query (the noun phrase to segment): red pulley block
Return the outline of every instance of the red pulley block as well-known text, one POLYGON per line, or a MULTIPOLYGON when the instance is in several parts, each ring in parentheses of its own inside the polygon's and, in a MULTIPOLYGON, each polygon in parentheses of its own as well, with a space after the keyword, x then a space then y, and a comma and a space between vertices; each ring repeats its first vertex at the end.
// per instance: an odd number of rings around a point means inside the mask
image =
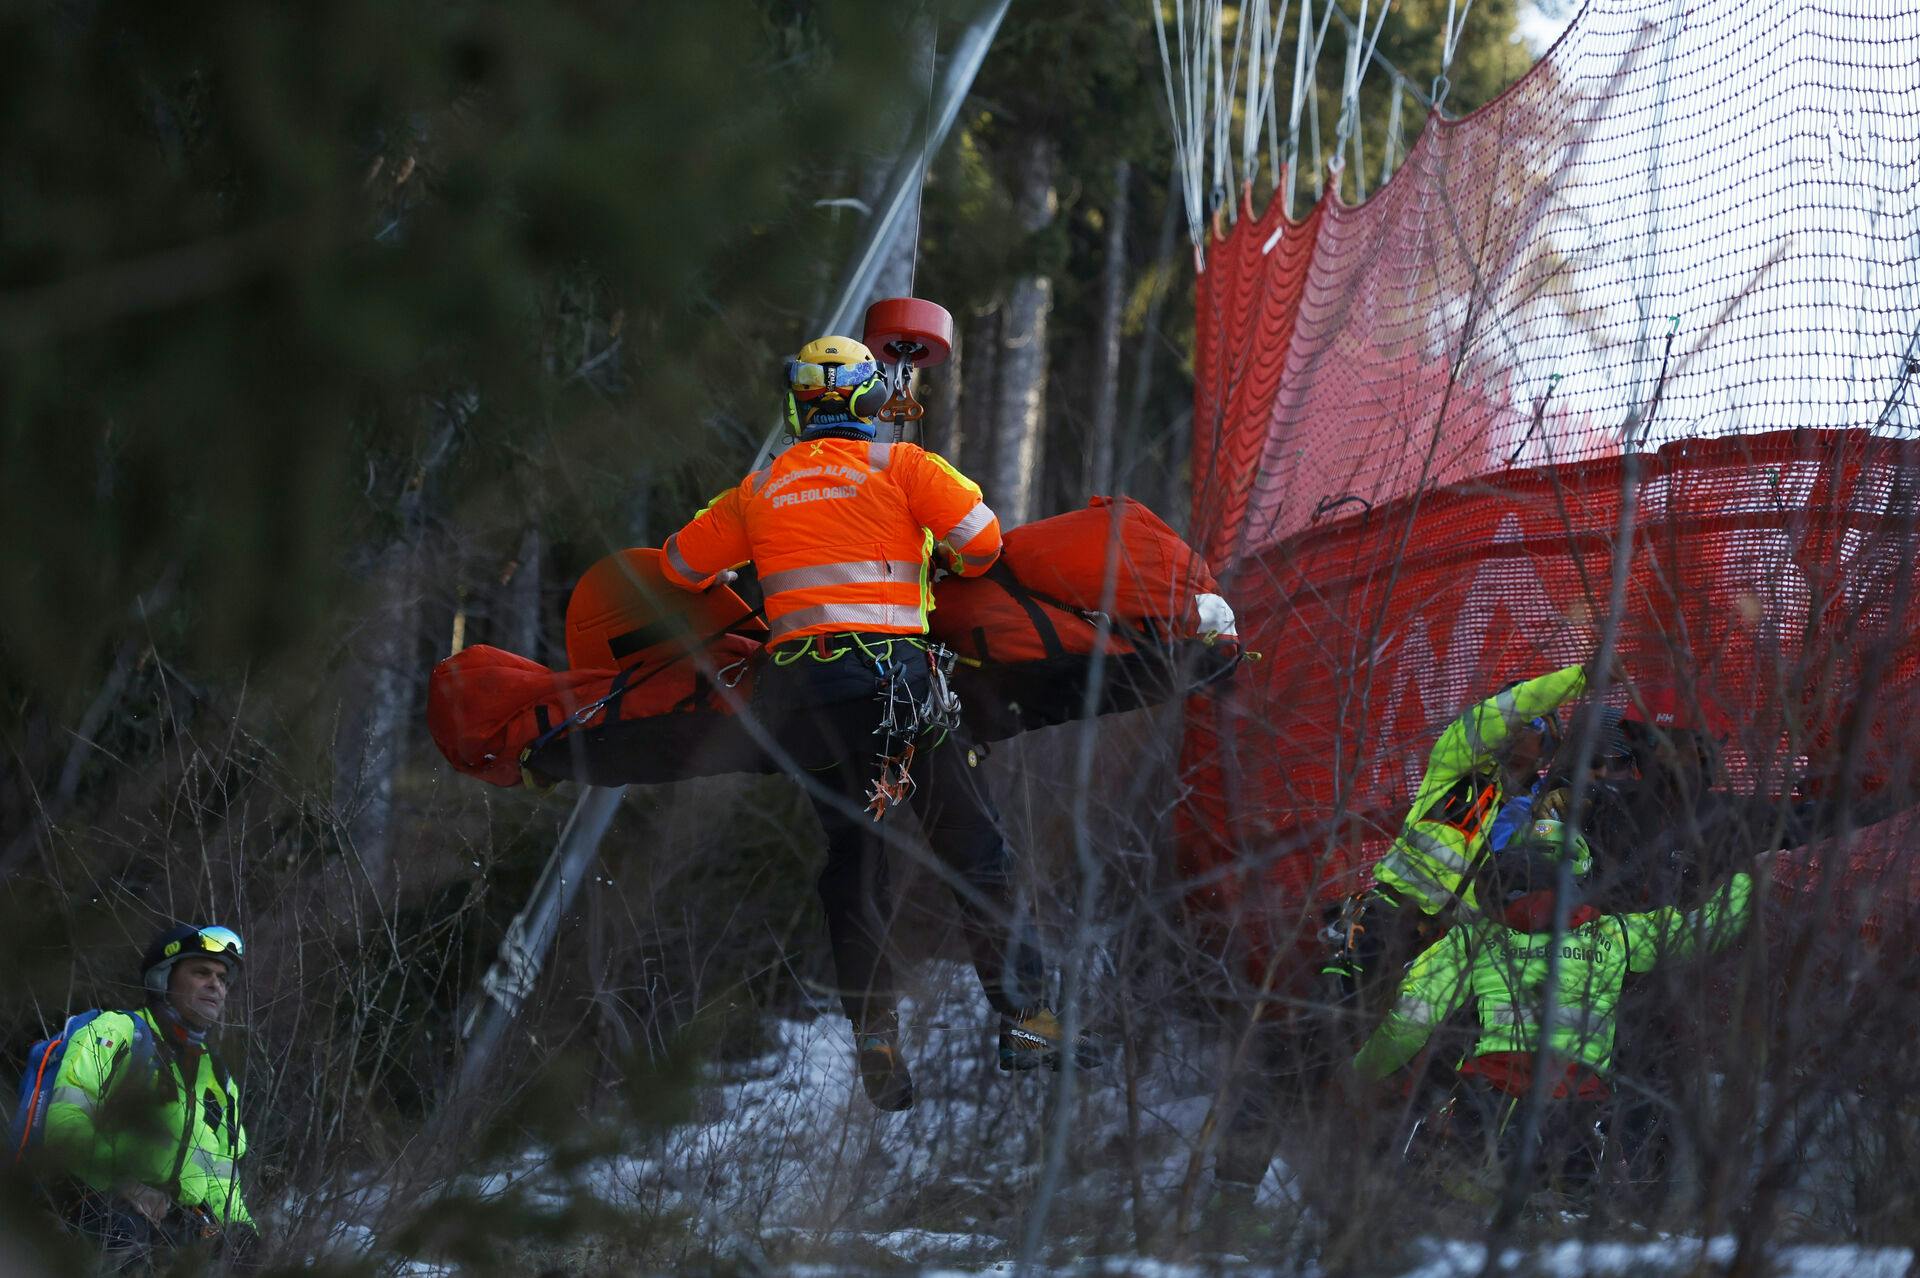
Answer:
POLYGON ((945 308, 933 302, 910 297, 877 300, 866 311, 863 342, 887 363, 911 362, 916 368, 925 368, 942 363, 950 356, 954 332, 952 316, 945 308))

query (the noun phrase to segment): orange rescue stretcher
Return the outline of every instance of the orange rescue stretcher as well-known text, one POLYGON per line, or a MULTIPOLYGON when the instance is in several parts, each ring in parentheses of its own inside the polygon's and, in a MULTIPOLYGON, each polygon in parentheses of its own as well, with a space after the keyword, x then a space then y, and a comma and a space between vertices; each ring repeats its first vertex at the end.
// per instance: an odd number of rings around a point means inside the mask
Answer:
MULTIPOLYGON (((662 574, 658 549, 631 549, 603 558, 582 577, 567 607, 568 671, 556 671, 493 646, 472 646, 437 663, 429 680, 428 725, 436 744, 456 770, 503 787, 565 779, 596 785, 654 784, 697 776, 777 771, 744 725, 768 630, 753 604, 725 585, 695 595, 672 586, 662 574)), ((971 738, 988 743, 1053 723, 1162 703, 1228 678, 1242 656, 1215 580, 1198 554, 1143 504, 1097 497, 1085 508, 1008 531, 1001 560, 982 578, 943 577, 934 584, 929 640, 953 648, 958 658, 953 680, 971 738)))

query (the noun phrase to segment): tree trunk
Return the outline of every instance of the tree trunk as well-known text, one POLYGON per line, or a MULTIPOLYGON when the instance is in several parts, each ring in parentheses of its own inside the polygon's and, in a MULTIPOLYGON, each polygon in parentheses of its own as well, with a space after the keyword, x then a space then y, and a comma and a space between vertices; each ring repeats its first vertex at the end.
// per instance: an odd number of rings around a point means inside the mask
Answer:
MULTIPOLYGON (((961 408, 952 429, 953 451, 944 454, 965 472, 991 488, 995 452, 994 399, 997 387, 999 327, 1000 317, 997 310, 962 317, 967 364, 965 382, 958 387, 961 408)), ((990 491, 985 495, 990 505, 997 500, 997 494, 990 491)))
MULTIPOLYGON (((876 300, 910 295, 913 284, 917 228, 917 217, 910 216, 897 224, 882 252, 882 261, 874 278, 872 290, 867 296, 857 299, 845 335, 860 338, 866 309, 876 300)), ((859 192, 862 202, 876 212, 891 174, 887 165, 877 160, 868 169, 860 184, 859 192)), ((910 145, 917 145, 916 137, 910 145)))
POLYGON ((384 895, 388 882, 388 848, 393 809, 395 775, 404 757, 408 731, 414 719, 413 688, 418 663, 416 651, 420 615, 417 543, 405 533, 380 550, 371 573, 374 595, 352 650, 351 689, 335 763, 335 803, 344 818, 352 849, 377 893, 384 895))
POLYGON ((625 516, 628 535, 628 544, 635 546, 654 546, 666 536, 664 531, 656 537, 652 526, 651 473, 643 470, 635 472, 630 486, 631 494, 626 504, 625 516))
MULTIPOLYGON (((880 265, 868 296, 855 299, 855 307, 846 336, 861 337, 866 309, 875 301, 913 295, 920 230, 921 192, 914 192, 911 210, 896 224, 882 252, 880 265)), ((876 158, 861 182, 861 198, 870 208, 869 222, 880 213, 879 207, 893 173, 900 164, 917 163, 926 144, 924 104, 921 112, 906 124, 891 151, 889 164, 876 158)), ((906 44, 913 63, 912 83, 919 85, 929 84, 934 73, 935 18, 930 13, 913 22, 906 44)), ((879 439, 924 443, 923 422, 877 423, 879 439)))
POLYGON ((538 526, 530 526, 523 532, 515 557, 504 582, 500 600, 500 645, 510 651, 544 663, 542 576, 543 538, 538 526))
POLYGON ((1094 407, 1088 451, 1087 489, 1099 495, 1112 492, 1116 482, 1115 455, 1118 426, 1120 359, 1126 292, 1126 247, 1130 184, 1130 163, 1124 159, 1116 162, 1113 169, 1114 191, 1107 211, 1097 349, 1094 407))
POLYGON ((1183 536, 1189 535, 1193 493, 1190 464, 1192 449, 1193 413, 1190 407, 1177 414, 1169 425, 1167 435, 1166 495, 1163 516, 1168 524, 1183 536))
MULTIPOLYGON (((1014 527, 1036 517, 1039 465, 1044 428, 1044 409, 1048 372, 1048 326, 1053 290, 1052 278, 1036 272, 1015 280, 1004 313, 998 361, 998 383, 994 413, 995 451, 991 502, 1004 527, 1014 527)), ((1023 230, 1033 237, 1050 225, 1058 208, 1054 184, 1056 156, 1050 139, 1040 136, 1030 141, 1022 158, 1014 211, 1023 230)))
POLYGON ((936 368, 927 378, 928 385, 922 398, 928 413, 921 423, 918 442, 958 465, 966 441, 962 428, 963 326, 956 319, 951 354, 947 363, 936 368))
POLYGON ((421 677, 418 643, 422 615, 423 555, 426 527, 426 490, 451 452, 459 429, 478 403, 467 393, 433 405, 436 428, 395 503, 400 532, 373 556, 369 578, 373 586, 370 609, 351 648, 343 727, 335 749, 334 801, 368 882, 382 898, 390 887, 390 844, 396 774, 405 759, 407 742, 415 719, 415 691, 421 677))
MULTIPOLYGON (((916 192, 910 212, 897 223, 885 247, 870 295, 856 299, 850 335, 859 337, 859 327, 868 306, 875 300, 912 295, 920 227, 920 200, 916 192)), ((925 146, 926 131, 924 92, 915 112, 893 137, 886 137, 886 152, 873 157, 859 184, 859 196, 869 209, 869 224, 878 213, 880 203, 898 164, 916 162, 925 146)), ((906 39, 906 51, 912 61, 911 84, 926 87, 934 73, 935 18, 929 13, 915 20, 906 39)))
MULTIPOLYGON (((1130 467, 1151 451, 1143 440, 1145 412, 1160 351, 1160 320, 1170 285, 1181 206, 1173 192, 1169 191, 1153 259, 1155 286, 1149 298, 1138 350, 1121 446, 1123 467, 1130 467)), ((1188 454, 1169 439, 1165 464, 1159 468, 1163 486, 1151 494, 1161 514, 1178 528, 1182 527, 1171 518, 1176 504, 1186 504, 1187 479, 1181 474, 1181 464, 1188 454)))

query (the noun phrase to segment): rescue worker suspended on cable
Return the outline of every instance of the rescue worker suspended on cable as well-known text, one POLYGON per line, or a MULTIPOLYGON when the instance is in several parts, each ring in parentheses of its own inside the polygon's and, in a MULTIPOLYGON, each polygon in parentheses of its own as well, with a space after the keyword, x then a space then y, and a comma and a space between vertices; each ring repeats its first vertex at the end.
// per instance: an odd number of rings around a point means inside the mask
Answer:
POLYGON ((900 1042, 887 934, 893 911, 886 852, 876 821, 911 793, 934 851, 954 871, 956 901, 982 987, 1001 1019, 1000 1062, 1008 1070, 1057 1065, 1064 1031, 1042 1000, 1043 961, 1030 939, 1010 879, 1012 855, 941 671, 930 660, 925 637, 932 599, 929 572, 936 549, 962 577, 983 574, 1000 554, 1000 524, 977 486, 939 456, 913 444, 877 440, 873 420, 887 399, 886 376, 870 350, 848 337, 828 336, 810 342, 785 364, 785 404, 791 447, 715 499, 663 546, 667 578, 684 589, 701 590, 750 561, 764 593, 770 663, 756 685, 753 709, 787 757, 782 766, 805 781, 829 848, 819 883, 844 1008, 855 1030, 858 1069, 870 1099, 884 1110, 911 1106, 912 1083, 900 1042))

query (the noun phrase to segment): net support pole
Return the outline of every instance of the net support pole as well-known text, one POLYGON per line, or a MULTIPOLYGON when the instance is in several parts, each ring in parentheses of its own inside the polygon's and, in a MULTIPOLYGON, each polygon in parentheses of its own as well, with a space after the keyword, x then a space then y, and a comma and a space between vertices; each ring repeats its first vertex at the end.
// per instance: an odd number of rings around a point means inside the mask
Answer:
POLYGON ((446 1107, 478 1087, 525 1003, 557 935, 561 921, 573 904, 619 805, 624 787, 585 787, 524 908, 513 918, 482 984, 482 998, 470 1012, 461 1030, 467 1049, 453 1090, 446 1107))

